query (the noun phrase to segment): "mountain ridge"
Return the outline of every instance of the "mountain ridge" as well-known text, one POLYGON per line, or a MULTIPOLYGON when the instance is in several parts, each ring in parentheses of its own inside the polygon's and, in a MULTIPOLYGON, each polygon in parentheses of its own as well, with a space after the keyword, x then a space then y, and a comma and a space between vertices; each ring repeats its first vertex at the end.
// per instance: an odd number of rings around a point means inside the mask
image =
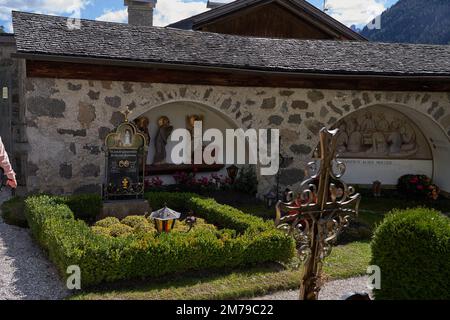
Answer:
POLYGON ((370 30, 367 26, 359 33, 371 41, 382 42, 414 43, 429 44, 450 44, 450 0, 400 0, 394 5, 385 11, 381 16, 381 29, 376 29, 370 30))

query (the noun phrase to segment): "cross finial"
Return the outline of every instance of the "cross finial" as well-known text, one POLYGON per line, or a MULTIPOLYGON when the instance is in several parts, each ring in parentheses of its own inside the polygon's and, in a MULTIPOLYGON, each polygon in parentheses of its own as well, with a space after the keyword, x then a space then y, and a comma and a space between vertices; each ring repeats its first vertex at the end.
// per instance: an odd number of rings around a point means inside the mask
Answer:
POLYGON ((125 118, 125 122, 128 122, 128 116, 133 112, 129 109, 128 105, 125 111, 121 111, 121 112, 124 116, 125 118))

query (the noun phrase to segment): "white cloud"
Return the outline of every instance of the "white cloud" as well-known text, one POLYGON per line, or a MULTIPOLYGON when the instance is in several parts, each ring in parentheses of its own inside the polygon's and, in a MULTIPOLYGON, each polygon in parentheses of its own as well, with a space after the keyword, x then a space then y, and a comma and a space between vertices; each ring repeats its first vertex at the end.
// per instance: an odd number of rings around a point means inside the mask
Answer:
POLYGON ((154 25, 159 26, 165 26, 169 24, 208 10, 206 7, 206 3, 201 1, 188 2, 184 2, 180 0, 158 0, 156 7, 154 18, 154 25))
POLYGON ((6 32, 12 32, 12 26, 10 22, 12 9, 13 10, 31 12, 58 15, 64 14, 67 15, 71 15, 79 13, 91 0, 0 0, 0 20, 7 21, 6 32))
MULTIPOLYGON (((192 2, 185 2, 182 0, 158 0, 154 14, 154 26, 165 26, 169 24, 208 10, 205 2, 198 1, 192 2)), ((100 21, 119 22, 123 23, 127 22, 128 17, 127 8, 116 10, 117 11, 109 10, 105 10, 103 14, 95 19, 100 21)))
POLYGON ((122 23, 126 23, 128 19, 128 13, 126 8, 124 9, 115 11, 109 10, 105 10, 103 14, 100 16, 95 19, 99 21, 117 22, 122 23))
POLYGON ((328 8, 330 9, 327 13, 339 21, 349 26, 352 25, 364 25, 368 23, 376 17, 386 10, 386 0, 328 0, 328 8))

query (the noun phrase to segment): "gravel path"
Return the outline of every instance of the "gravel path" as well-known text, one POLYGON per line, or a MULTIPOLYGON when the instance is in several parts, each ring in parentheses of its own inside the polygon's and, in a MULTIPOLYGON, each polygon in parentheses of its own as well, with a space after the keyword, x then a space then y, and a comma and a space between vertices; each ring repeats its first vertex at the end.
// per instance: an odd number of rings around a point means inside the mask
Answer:
MULTIPOLYGON (((329 282, 324 285, 319 295, 319 300, 343 300, 352 293, 360 293, 364 292, 368 293, 369 291, 366 286, 367 282, 367 277, 356 277, 342 280, 338 280, 329 282)), ((297 300, 299 294, 298 290, 290 290, 276 293, 257 298, 254 300, 297 300)))
MULTIPOLYGON (((48 260, 37 245, 32 240, 28 230, 5 224, 0 218, 0 300, 16 300, 23 299, 30 300, 43 299, 47 300, 60 299, 64 298, 68 294, 54 267, 48 260)), ((0 204, 7 199, 8 194, 4 191, 0 193, 0 204)))

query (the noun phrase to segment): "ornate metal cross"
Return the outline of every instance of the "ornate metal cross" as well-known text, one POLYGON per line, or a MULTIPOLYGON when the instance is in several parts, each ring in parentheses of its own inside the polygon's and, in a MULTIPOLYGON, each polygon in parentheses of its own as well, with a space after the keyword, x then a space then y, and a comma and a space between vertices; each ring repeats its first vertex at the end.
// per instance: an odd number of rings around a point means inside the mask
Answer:
POLYGON ((331 252, 332 246, 343 229, 349 225, 349 219, 351 215, 357 215, 361 197, 352 187, 347 185, 340 179, 345 172, 345 164, 336 159, 336 149, 337 137, 339 130, 330 130, 323 128, 320 132, 320 165, 317 171, 317 160, 308 164, 307 173, 309 178, 302 182, 299 192, 295 194, 291 192, 288 197, 290 202, 286 203, 279 201, 276 207, 276 226, 294 237, 300 259, 303 264, 303 271, 300 289, 300 300, 317 300, 321 285, 321 270, 323 261, 331 252))
POLYGON ((127 108, 123 111, 119 112, 122 114, 123 114, 124 118, 124 122, 128 122, 129 121, 128 116, 129 118, 129 115, 133 113, 129 108, 127 105, 127 108))

